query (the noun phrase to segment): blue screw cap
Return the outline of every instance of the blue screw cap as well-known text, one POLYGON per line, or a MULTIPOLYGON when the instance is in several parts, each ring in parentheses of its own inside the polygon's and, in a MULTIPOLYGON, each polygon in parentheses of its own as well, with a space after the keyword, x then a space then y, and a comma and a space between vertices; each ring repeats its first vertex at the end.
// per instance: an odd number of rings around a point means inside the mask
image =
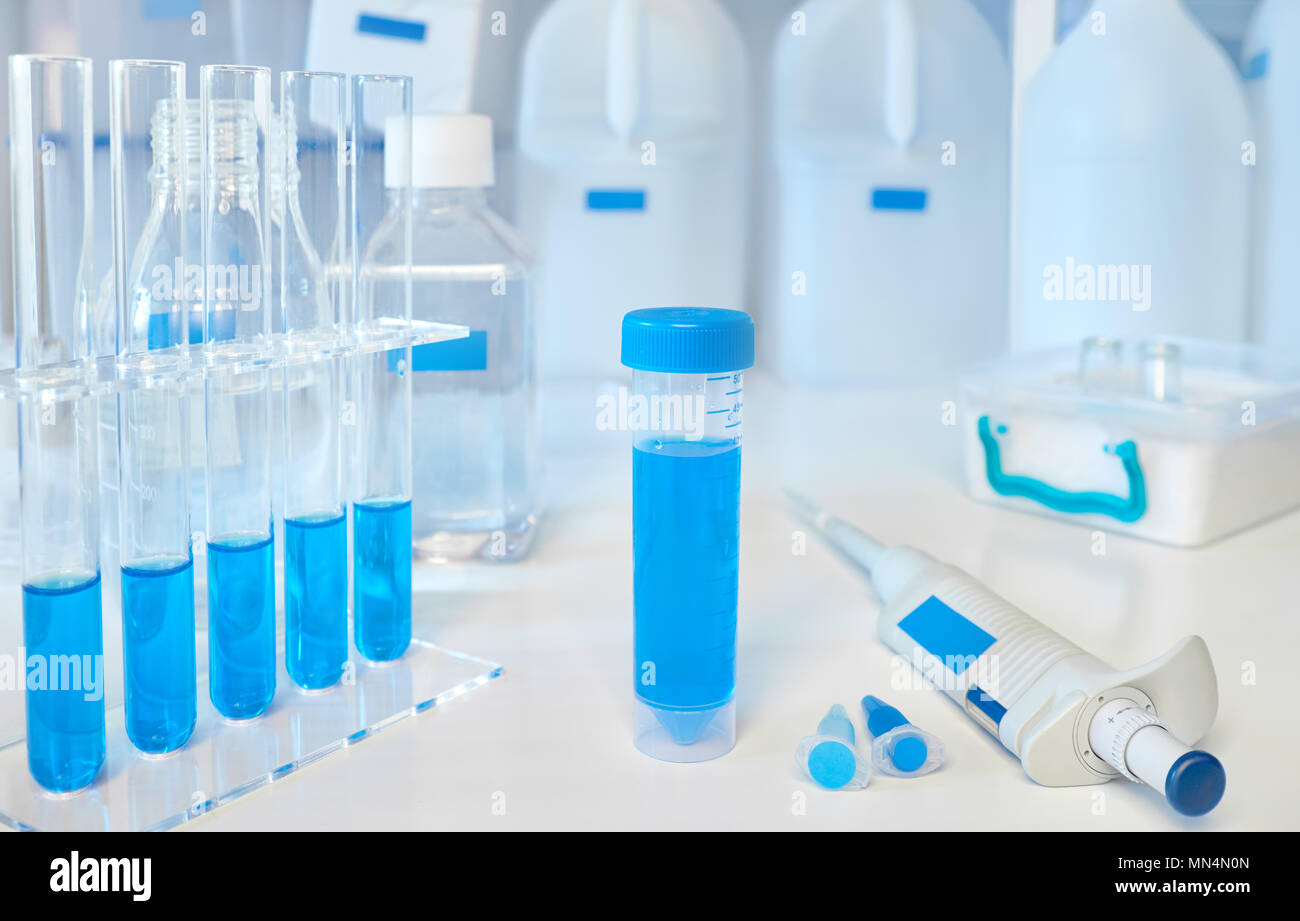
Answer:
POLYGON ((727 373, 745 370, 754 364, 754 325, 751 317, 743 311, 713 308, 685 307, 639 309, 631 311, 623 317, 621 360, 623 365, 638 370, 663 373, 727 373))

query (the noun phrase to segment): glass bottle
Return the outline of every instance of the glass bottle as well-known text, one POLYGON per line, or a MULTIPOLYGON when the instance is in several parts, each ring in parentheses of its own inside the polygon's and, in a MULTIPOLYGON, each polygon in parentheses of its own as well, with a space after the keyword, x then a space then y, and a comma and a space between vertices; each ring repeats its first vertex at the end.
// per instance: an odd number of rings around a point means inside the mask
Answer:
MULTIPOLYGON (((531 308, 528 258, 514 229, 488 208, 486 194, 494 179, 491 120, 481 115, 422 115, 412 119, 412 319, 467 325, 469 338, 419 346, 412 350, 413 387, 413 544, 417 558, 437 562, 477 559, 511 562, 527 554, 540 512, 538 420, 534 323, 531 308)), ((401 228, 395 219, 385 221, 372 244, 376 255, 398 250, 401 228)))

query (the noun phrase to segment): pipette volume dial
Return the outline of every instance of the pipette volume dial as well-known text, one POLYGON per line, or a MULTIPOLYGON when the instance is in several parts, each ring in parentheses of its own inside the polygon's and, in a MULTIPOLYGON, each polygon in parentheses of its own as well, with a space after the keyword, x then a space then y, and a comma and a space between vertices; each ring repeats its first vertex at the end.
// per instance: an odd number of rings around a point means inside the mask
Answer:
POLYGON ((1184 815, 1197 816, 1207 813, 1219 802, 1226 785, 1225 773, 1218 759, 1206 752, 1189 748, 1174 737, 1154 713, 1128 698, 1117 697, 1102 705, 1090 722, 1088 736, 1092 751, 1129 779, 1142 782, 1164 793, 1173 808, 1184 815))

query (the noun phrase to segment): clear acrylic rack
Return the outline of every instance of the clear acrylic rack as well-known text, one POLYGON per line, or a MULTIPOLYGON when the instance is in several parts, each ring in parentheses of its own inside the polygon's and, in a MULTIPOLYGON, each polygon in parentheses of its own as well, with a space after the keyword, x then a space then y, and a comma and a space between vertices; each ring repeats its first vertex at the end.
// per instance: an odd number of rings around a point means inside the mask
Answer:
MULTIPOLYGON (((126 735, 121 705, 110 707, 107 713, 107 759, 93 787, 72 795, 52 795, 38 786, 28 773, 26 739, 18 738, 0 746, 0 824, 19 831, 153 831, 169 829, 208 813, 362 741, 403 720, 466 694, 503 674, 501 665, 428 643, 416 636, 406 654, 394 663, 368 663, 353 651, 344 681, 325 692, 306 692, 293 685, 280 663, 276 699, 267 713, 247 724, 229 724, 207 705, 207 677, 199 677, 199 720, 186 746, 159 758, 135 750, 126 735)), ((200 662, 206 658, 206 633, 198 632, 200 662)))
POLYGON ((202 69, 200 108, 187 104, 183 63, 115 60, 110 68, 113 271, 100 286, 91 272, 93 173, 89 58, 11 56, 16 368, 0 371, 0 400, 17 403, 21 539, 19 578, 0 577, 0 826, 21 830, 154 830, 170 828, 218 808, 416 714, 463 695, 502 674, 498 664, 439 647, 422 621, 412 631, 412 601, 391 536, 379 561, 339 542, 298 560, 294 619, 287 618, 285 565, 260 562, 284 552, 289 501, 317 509, 352 520, 348 469, 360 438, 343 419, 355 402, 372 433, 397 433, 381 462, 401 459, 402 432, 409 432, 410 350, 468 336, 465 326, 411 320, 409 275, 372 272, 366 243, 383 219, 409 227, 409 175, 399 176, 372 139, 395 120, 409 146, 411 78, 355 75, 353 133, 365 153, 348 153, 345 74, 282 73, 280 112, 272 114, 268 68, 210 64, 202 69), (384 566, 401 634, 372 663, 352 646, 362 583, 351 575, 363 562, 371 576, 384 566), (256 523, 258 569, 221 595, 222 605, 207 623, 204 555, 213 534, 247 534, 256 523), (193 609, 184 592, 122 595, 124 567, 138 580, 140 561, 167 561, 169 578, 193 566, 193 609), (155 710, 172 708, 164 735, 126 733, 127 659, 135 671, 134 720, 144 697, 155 710), (256 667, 256 708, 225 710, 259 716, 228 721, 214 707, 222 686, 256 667), (302 681, 337 684, 306 692, 285 670, 324 635, 330 661, 302 681), (204 523, 190 518, 200 457, 206 465, 204 523), (251 658, 208 653, 256 631, 251 658), (33 659, 61 696, 44 698, 27 673, 33 659), (55 682, 54 670, 84 663, 95 672, 55 682), (196 426, 209 432, 197 455, 189 436, 196 426), (386 188, 401 208, 377 213, 386 188), (190 291, 190 267, 205 267, 197 291, 190 291), (325 623, 318 636, 303 626, 311 616, 325 623), (131 740, 163 752, 146 755, 131 740), (223 258, 227 275, 211 274, 223 258))

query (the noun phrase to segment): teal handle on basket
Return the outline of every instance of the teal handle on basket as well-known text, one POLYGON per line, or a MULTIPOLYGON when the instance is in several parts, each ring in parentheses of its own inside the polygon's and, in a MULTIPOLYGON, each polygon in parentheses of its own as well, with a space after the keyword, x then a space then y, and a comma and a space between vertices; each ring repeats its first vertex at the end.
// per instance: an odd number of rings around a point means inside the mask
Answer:
MULTIPOLYGON (((1028 498, 1054 510, 1074 514, 1102 514, 1130 524, 1144 516, 1147 506, 1147 496, 1144 475, 1140 465, 1137 444, 1130 439, 1105 450, 1119 458, 1128 477, 1128 497, 1092 491, 1072 492, 1063 490, 1031 477, 1008 474, 1003 471, 1000 447, 991 428, 989 417, 985 415, 978 420, 978 431, 985 453, 987 478, 992 489, 1000 495, 1028 498)), ((1005 426, 998 426, 999 435, 1006 432, 1005 426)))

